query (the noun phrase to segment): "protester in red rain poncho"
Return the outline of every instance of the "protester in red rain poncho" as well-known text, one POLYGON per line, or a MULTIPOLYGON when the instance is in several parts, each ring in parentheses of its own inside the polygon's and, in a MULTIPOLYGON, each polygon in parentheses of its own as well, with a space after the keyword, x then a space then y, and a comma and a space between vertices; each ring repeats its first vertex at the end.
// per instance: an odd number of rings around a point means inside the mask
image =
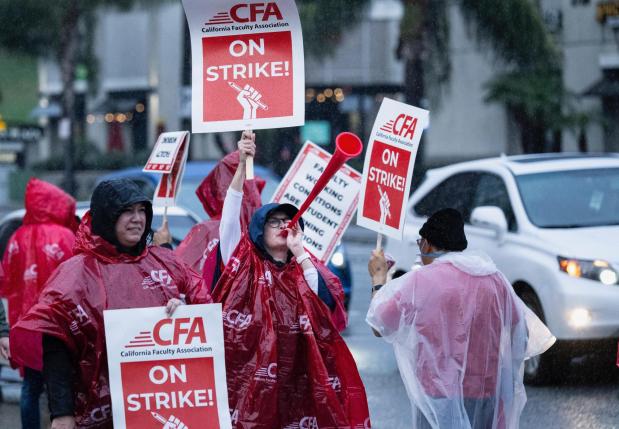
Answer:
POLYGON ((180 304, 179 295, 184 293, 188 303, 207 303, 211 300, 199 277, 174 256, 170 250, 156 246, 148 246, 152 216, 152 204, 130 180, 114 180, 100 183, 92 194, 90 212, 84 217, 77 234, 74 256, 60 266, 47 283, 39 301, 17 325, 17 334, 11 341, 13 358, 26 362, 30 356, 13 346, 32 331, 43 333, 44 371, 50 405, 52 428, 112 428, 112 421, 103 317, 103 310, 161 306, 167 305, 168 315, 180 304))
MULTIPOLYGON (((71 257, 77 223, 75 214, 76 200, 52 184, 33 178, 27 184, 25 195, 25 207, 26 211, 22 224, 8 241, 2 263, 6 274, 0 293, 8 299, 9 307, 9 326, 14 326, 22 315, 26 313, 36 302, 45 283, 59 264, 71 257)), ((40 372, 27 367, 22 369, 24 379, 22 385, 20 400, 22 428, 40 428, 39 398, 43 390, 43 380, 40 372)), ((33 346, 40 346, 40 341, 33 346)))
MULTIPOLYGON (((254 154, 253 135, 245 133, 239 143, 240 163, 225 200, 220 228, 222 260, 227 264, 213 292, 214 301, 222 303, 223 311, 228 391, 233 427, 246 429, 339 428, 363 429, 371 427, 365 391, 354 360, 333 321, 328 307, 319 297, 319 275, 313 261, 302 247, 302 223, 291 229, 285 227, 297 210, 293 205, 268 203, 254 213, 247 233, 241 234, 239 220, 246 157, 254 154), (285 229, 288 233, 287 238, 280 235, 285 229)), ((318 265, 321 276, 329 271, 318 265)))
MULTIPOLYGON (((207 255, 212 252, 219 241, 219 227, 225 194, 237 168, 239 161, 239 153, 235 151, 223 158, 207 176, 196 190, 197 195, 210 219, 195 225, 182 242, 175 250, 175 254, 184 262, 197 272, 202 272, 207 255)), ((241 228, 246 229, 255 210, 261 206, 261 199, 260 195, 265 185, 265 181, 257 177, 255 180, 245 182, 243 186, 243 199, 241 213, 241 228)))

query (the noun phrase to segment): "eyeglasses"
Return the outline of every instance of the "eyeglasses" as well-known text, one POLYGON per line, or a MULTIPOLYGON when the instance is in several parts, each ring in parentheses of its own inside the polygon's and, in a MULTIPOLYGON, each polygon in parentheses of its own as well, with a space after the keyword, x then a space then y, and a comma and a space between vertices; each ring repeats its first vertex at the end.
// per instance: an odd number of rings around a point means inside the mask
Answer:
POLYGON ((272 228, 279 228, 286 227, 288 223, 289 223, 291 219, 287 218, 269 218, 266 222, 267 225, 272 228))
POLYGON ((420 238, 416 240, 416 243, 420 249, 422 246, 422 244, 424 240, 424 238, 420 238))

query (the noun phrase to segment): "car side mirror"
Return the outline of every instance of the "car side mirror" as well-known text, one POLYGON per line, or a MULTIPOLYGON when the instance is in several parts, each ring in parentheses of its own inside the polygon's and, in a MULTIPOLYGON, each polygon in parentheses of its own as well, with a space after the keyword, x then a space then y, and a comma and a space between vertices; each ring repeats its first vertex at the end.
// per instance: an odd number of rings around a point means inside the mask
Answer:
POLYGON ((481 206, 474 209, 471 215, 471 225, 482 228, 490 229, 495 231, 498 239, 502 240, 508 229, 508 226, 506 218, 503 212, 499 207, 493 206, 481 206))

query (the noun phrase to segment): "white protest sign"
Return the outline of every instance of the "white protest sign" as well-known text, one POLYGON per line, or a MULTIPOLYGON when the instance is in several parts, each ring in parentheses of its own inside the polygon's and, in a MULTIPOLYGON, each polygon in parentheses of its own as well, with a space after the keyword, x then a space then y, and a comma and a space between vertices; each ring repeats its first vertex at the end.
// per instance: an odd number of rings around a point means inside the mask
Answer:
POLYGON ((406 212, 406 207, 409 195, 414 164, 423 130, 429 122, 429 112, 425 110, 386 98, 384 97, 370 136, 365 159, 359 209, 357 217, 357 224, 385 235, 401 240, 406 212))
POLYGON ((163 173, 154 194, 153 201, 153 206, 164 206, 166 207, 175 205, 178 190, 182 179, 189 150, 190 133, 186 131, 179 131, 175 132, 162 133, 159 137, 143 170, 144 172, 163 173))
POLYGON ((169 428, 196 428, 231 429, 227 392, 221 305, 217 304, 179 306, 171 318, 166 316, 164 307, 104 311, 104 318, 114 427, 132 429, 169 428))
POLYGON ((294 0, 282 0, 267 2, 239 2, 227 0, 182 0, 190 31, 192 51, 192 132, 196 133, 229 131, 297 126, 303 125, 305 112, 305 87, 303 41, 299 16, 294 0))
MULTIPOLYGON (((344 164, 332 178, 320 194, 316 197, 302 217, 305 223, 304 236, 304 247, 323 263, 327 262, 353 217, 359 200, 359 194, 361 174, 349 166, 344 164)), ((330 160, 333 156, 308 140, 304 145, 277 189, 271 201, 279 203, 288 203, 300 207, 309 194, 330 160)))

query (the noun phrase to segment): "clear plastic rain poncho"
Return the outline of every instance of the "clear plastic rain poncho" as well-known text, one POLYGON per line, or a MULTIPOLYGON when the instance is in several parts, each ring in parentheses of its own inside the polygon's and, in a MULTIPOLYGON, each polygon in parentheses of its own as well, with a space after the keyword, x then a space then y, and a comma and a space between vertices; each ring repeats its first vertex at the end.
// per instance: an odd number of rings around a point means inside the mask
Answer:
POLYGON ((389 342, 393 344, 400 372, 412 405, 413 428, 454 429, 518 428, 519 418, 526 401, 523 377, 525 359, 543 352, 553 344, 555 339, 547 328, 525 305, 515 294, 511 286, 489 257, 482 252, 449 252, 430 264, 387 283, 373 298, 366 321, 389 342))

